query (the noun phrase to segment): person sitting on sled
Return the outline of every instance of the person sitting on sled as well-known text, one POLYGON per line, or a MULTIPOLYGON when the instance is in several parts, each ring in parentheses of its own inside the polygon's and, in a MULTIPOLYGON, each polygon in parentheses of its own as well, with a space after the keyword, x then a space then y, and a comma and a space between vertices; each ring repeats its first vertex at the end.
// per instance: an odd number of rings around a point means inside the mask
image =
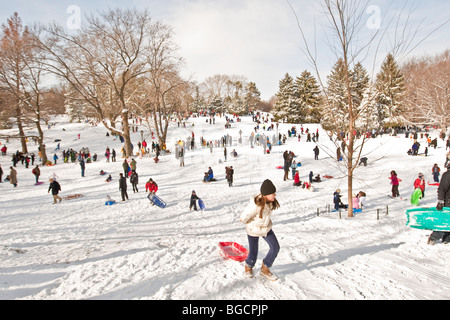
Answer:
POLYGON ((347 205, 343 204, 341 200, 342 195, 341 197, 340 193, 341 191, 342 190, 338 189, 334 192, 333 197, 334 197, 333 200, 335 208, 335 210, 339 210, 341 208, 347 208, 347 205))
POLYGON ((212 168, 210 166, 208 172, 209 181, 213 181, 214 177, 212 168))

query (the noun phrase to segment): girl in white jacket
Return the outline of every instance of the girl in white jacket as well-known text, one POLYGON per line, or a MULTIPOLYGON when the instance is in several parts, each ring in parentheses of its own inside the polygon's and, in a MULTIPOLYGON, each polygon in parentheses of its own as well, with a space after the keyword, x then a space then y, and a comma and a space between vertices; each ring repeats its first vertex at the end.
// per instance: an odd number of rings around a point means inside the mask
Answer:
POLYGON ((277 277, 272 274, 269 269, 272 265, 280 249, 277 239, 272 229, 271 215, 273 210, 277 209, 280 205, 276 199, 276 188, 270 180, 265 180, 260 189, 261 193, 251 200, 249 204, 240 216, 240 221, 246 225, 246 231, 248 236, 249 246, 249 254, 245 262, 245 274, 249 277, 253 277, 253 268, 257 259, 259 244, 259 237, 263 237, 270 247, 269 251, 263 261, 260 274, 273 281, 277 280, 277 277))

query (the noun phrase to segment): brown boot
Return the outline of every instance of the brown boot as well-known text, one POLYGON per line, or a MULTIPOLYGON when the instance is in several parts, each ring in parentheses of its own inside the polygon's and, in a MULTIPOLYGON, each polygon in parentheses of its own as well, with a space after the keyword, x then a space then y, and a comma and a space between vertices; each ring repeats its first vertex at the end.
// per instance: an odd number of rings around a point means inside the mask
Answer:
POLYGON ((245 263, 244 262, 245 266, 245 275, 249 278, 253 278, 253 269, 250 267, 245 263))
POLYGON ((260 275, 263 276, 272 281, 276 281, 278 278, 270 272, 270 271, 263 263, 261 267, 260 275))

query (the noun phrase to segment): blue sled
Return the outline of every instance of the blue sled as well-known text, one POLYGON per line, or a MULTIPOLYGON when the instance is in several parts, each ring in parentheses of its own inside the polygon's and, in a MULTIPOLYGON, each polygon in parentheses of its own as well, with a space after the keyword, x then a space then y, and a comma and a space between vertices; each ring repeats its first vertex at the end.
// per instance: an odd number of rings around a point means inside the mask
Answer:
POLYGON ((205 210, 205 205, 202 199, 198 199, 198 202, 200 210, 205 210))
MULTIPOLYGON (((353 208, 353 213, 361 213, 362 211, 362 209, 357 209, 353 208)), ((341 212, 345 212, 349 210, 346 208, 342 208, 341 209, 340 208, 341 212)), ((330 211, 332 212, 339 212, 339 210, 335 210, 337 209, 330 211)))
POLYGON ((162 199, 155 195, 151 193, 146 197, 151 201, 149 202, 151 202, 155 205, 161 208, 165 208, 166 206, 166 204, 162 199))

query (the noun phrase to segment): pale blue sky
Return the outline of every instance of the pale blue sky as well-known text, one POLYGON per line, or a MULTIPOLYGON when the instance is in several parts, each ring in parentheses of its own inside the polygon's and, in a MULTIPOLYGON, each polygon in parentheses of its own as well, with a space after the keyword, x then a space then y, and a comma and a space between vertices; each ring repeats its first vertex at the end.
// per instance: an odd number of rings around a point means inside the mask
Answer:
MULTIPOLYGON (((246 76, 249 81, 255 82, 261 93, 263 99, 268 99, 277 92, 279 83, 286 72, 295 77, 306 69, 314 73, 313 68, 302 51, 304 47, 294 14, 286 0, 137 0, 129 1, 107 0, 38 0, 0 0, 0 24, 4 23, 16 10, 25 25, 35 22, 45 23, 55 21, 65 26, 71 14, 66 11, 72 5, 79 6, 82 15, 109 8, 147 8, 154 19, 160 20, 172 26, 176 34, 176 40, 186 61, 185 73, 200 82, 207 77, 217 74, 233 74, 246 76)), ((381 31, 386 31, 385 41, 377 52, 376 59, 372 56, 376 48, 371 48, 369 54, 363 63, 368 70, 377 72, 381 61, 391 48, 390 43, 394 42, 394 28, 398 19, 401 27, 406 19, 406 11, 413 7, 413 13, 410 17, 410 25, 414 28, 421 27, 410 48, 421 42, 406 58, 428 54, 433 55, 449 49, 450 21, 427 38, 432 30, 449 19, 450 1, 446 0, 420 1, 416 0, 406 1, 371 0, 364 3, 368 9, 363 18, 373 25, 377 13, 368 7, 379 9, 381 19, 379 19, 381 31), (394 14, 406 5, 406 9, 400 19, 394 14)), ((313 39, 316 39, 317 54, 321 76, 326 82, 326 76, 336 60, 336 56, 327 44, 330 32, 325 28, 326 22, 318 10, 319 6, 313 0, 290 0, 310 43, 314 47, 313 39)), ((361 31, 361 39, 369 37, 372 31, 366 26, 361 31)))

